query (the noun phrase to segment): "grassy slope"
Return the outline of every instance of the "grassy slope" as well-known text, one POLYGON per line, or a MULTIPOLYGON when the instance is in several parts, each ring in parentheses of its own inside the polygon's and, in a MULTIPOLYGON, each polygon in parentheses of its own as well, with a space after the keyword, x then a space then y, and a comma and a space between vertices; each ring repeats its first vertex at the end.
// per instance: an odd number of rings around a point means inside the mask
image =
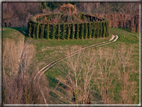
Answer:
POLYGON ((23 39, 24 37, 24 35, 19 31, 20 29, 25 31, 27 29, 25 28, 18 27, 20 28, 16 27, 18 28, 4 28, 6 27, 2 28, 2 39, 4 42, 6 38, 13 39, 15 40, 15 42, 19 41, 19 39, 23 39))
MULTIPOLYGON (((26 38, 26 42, 28 42, 35 45, 37 47, 36 50, 37 50, 36 54, 36 58, 32 59, 34 60, 33 62, 34 64, 34 61, 38 60, 37 66, 38 64, 40 69, 41 68, 50 62, 64 55, 65 55, 66 50, 72 48, 73 46, 76 50, 80 48, 78 47, 82 47, 96 43, 102 42, 108 40, 109 38, 94 39, 82 40, 52 40, 38 39, 34 39, 27 37, 26 38)), ((119 35, 119 38, 117 42, 104 46, 102 47, 107 47, 115 49, 115 46, 116 48, 118 44, 122 44, 123 43, 127 45, 127 46, 131 46, 132 45, 134 47, 132 59, 135 65, 135 70, 138 70, 139 68, 139 43, 138 34, 129 32, 129 29, 123 29, 113 28, 109 28, 110 32, 110 33, 119 35)), ((7 38, 13 39, 16 41, 17 41, 21 38, 19 37, 23 37, 22 32, 24 35, 23 30, 24 32, 28 29, 26 28, 3 28, 3 41, 7 38)), ((49 70, 49 71, 45 73, 47 76, 48 81, 50 86, 55 86, 57 82, 56 77, 57 75, 61 75, 57 70, 56 65, 49 70)), ((138 81, 138 74, 135 74, 130 78, 135 79, 138 81)), ((35 66, 31 66, 31 70, 33 67, 35 66)))
MULTIPOLYGON (((139 71, 139 44, 138 33, 133 33, 129 32, 129 29, 125 29, 124 31, 124 29, 114 28, 109 28, 111 34, 119 35, 119 37, 118 41, 117 41, 114 43, 109 44, 105 46, 102 47, 107 48, 109 48, 116 49, 116 46, 118 50, 119 49, 118 46, 118 45, 125 44, 126 44, 127 47, 128 45, 127 49, 130 46, 132 46, 134 50, 133 51, 134 54, 132 54, 131 60, 133 63, 135 67, 134 69, 137 71, 139 71)), ((56 79, 57 76, 60 75, 64 75, 60 72, 58 72, 59 70, 58 71, 58 66, 62 66, 62 64, 57 64, 57 65, 53 67, 46 72, 47 77, 49 82, 49 86, 54 87, 55 87, 58 81, 56 79)), ((139 75, 140 74, 136 73, 132 75, 131 78, 132 80, 136 80, 138 84, 139 82, 139 75)), ((116 95, 115 101, 116 99, 117 101, 119 96, 118 93, 120 89, 120 84, 117 85, 119 86, 117 86, 115 91, 116 95)), ((98 97, 100 96, 98 95, 97 95, 98 97)), ((95 47, 94 49, 96 49, 95 47)), ((66 66, 65 64, 64 66, 66 66)))
MULTIPOLYGON (((19 27, 15 28, 4 28, 6 27, 2 28, 2 40, 3 44, 6 40, 6 39, 10 39, 14 40, 17 45, 18 41, 21 41, 19 40, 24 41, 25 37, 23 34, 23 33, 20 32, 19 29, 24 30, 25 32, 26 28, 17 28, 19 27)), ((3 50, 4 52, 4 44, 2 48, 3 50)))
POLYGON ((66 50, 70 49, 74 47, 75 49, 76 50, 80 48, 80 47, 84 47, 92 44, 99 43, 104 41, 108 41, 109 39, 109 37, 105 38, 99 38, 101 39, 97 38, 91 39, 84 40, 86 39, 80 40, 82 39, 75 40, 77 39, 73 40, 55 40, 57 39, 53 40, 39 39, 35 39, 27 37, 26 36, 26 41, 33 44, 37 47, 37 52, 36 56, 38 60, 39 63, 42 63, 40 67, 41 68, 50 62, 56 60, 56 59, 61 57, 65 55, 66 51, 66 50))

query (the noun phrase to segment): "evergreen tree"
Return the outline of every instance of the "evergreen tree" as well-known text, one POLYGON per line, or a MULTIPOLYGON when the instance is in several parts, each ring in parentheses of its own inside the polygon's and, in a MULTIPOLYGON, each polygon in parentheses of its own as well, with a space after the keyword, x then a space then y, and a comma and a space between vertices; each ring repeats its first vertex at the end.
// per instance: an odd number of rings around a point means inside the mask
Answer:
POLYGON ((100 37, 99 36, 99 24, 100 23, 96 22, 96 38, 100 37))
POLYGON ((45 24, 43 24, 41 28, 41 33, 40 38, 44 38, 44 32, 45 24))
POLYGON ((46 39, 49 39, 49 35, 50 31, 49 30, 49 23, 47 23, 47 34, 46 39))
POLYGON ((87 39, 88 35, 88 27, 86 22, 85 24, 85 39, 87 39))
POLYGON ((37 24, 36 34, 36 38, 39 38, 39 27, 40 23, 37 24))
POLYGON ((70 28, 68 23, 67 28, 67 38, 69 41, 70 33, 70 28))
POLYGON ((75 31, 74 27, 74 23, 72 23, 72 39, 74 39, 75 32, 74 29, 75 31))
POLYGON ((81 27, 81 39, 83 39, 84 35, 84 24, 82 22, 81 27))
POLYGON ((33 24, 33 38, 35 38, 36 28, 36 24, 33 24))
POLYGON ((59 39, 60 33, 60 24, 58 22, 58 30, 57 35, 57 39, 59 39))
POLYGON ((91 22, 89 22, 89 38, 91 38, 92 33, 92 29, 91 22))
POLYGON ((63 23, 63 27, 62 34, 62 38, 64 41, 65 37, 65 23, 63 23))
POLYGON ((79 23, 77 23, 77 34, 76 39, 80 38, 79 37, 79 23))
POLYGON ((53 23, 52 28, 52 39, 54 39, 55 35, 55 23, 53 23))
POLYGON ((100 35, 102 38, 102 22, 100 22, 100 35))
POLYGON ((28 33, 29 37, 31 37, 32 28, 31 23, 29 23, 28 30, 29 30, 28 33))
POLYGON ((102 23, 102 27, 103 33, 102 31, 103 35, 102 33, 103 37, 105 37, 105 32, 106 34, 105 30, 106 30, 105 26, 105 22, 102 23))
POLYGON ((95 22, 93 22, 93 39, 95 36, 96 29, 95 22))

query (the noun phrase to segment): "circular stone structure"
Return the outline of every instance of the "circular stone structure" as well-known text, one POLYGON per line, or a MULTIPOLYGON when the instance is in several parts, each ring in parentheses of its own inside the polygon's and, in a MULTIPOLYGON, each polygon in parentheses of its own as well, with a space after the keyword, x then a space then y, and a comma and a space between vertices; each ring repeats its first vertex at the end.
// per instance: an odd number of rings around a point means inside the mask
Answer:
POLYGON ((109 24, 107 19, 97 16, 94 15, 81 13, 77 14, 73 14, 57 13, 51 13, 49 14, 38 14, 29 18, 28 25, 28 36, 34 38, 38 38, 55 39, 83 39, 92 38, 105 37, 109 36, 108 27, 109 27, 108 23, 109 24))

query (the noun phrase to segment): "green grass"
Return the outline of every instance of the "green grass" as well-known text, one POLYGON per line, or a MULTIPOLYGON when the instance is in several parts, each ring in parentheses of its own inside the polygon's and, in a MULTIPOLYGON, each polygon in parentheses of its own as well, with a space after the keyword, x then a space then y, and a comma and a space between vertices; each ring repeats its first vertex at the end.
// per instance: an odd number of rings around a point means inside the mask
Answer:
POLYGON ((124 29, 120 28, 109 28, 110 33, 115 35, 119 35, 119 37, 118 41, 125 42, 126 44, 129 43, 138 43, 139 41, 138 37, 138 33, 135 32, 135 33, 130 32, 126 30, 125 31, 125 27, 124 29))
MULTIPOLYGON (((120 36, 119 37, 118 41, 115 42, 102 47, 106 48, 115 49, 115 50, 119 49, 118 46, 124 44, 128 47, 127 48, 128 50, 129 46, 132 46, 133 47, 133 51, 131 52, 134 52, 130 55, 132 55, 130 60, 133 62, 134 66, 133 66, 136 71, 140 70, 139 69, 139 39, 137 35, 139 34, 137 33, 132 33, 126 30, 127 29, 113 28, 109 28, 110 33, 116 35, 120 36)), ((54 75, 56 77, 52 77, 52 78, 56 79, 57 74, 58 76, 59 74, 59 72, 57 72, 58 66, 62 66, 59 64, 57 64, 46 72, 44 73, 48 76, 47 77, 49 81, 51 82, 53 82, 49 84, 52 84, 53 83, 55 86, 54 82, 50 81, 50 78, 48 78, 49 77, 52 75, 52 76, 54 75)), ((118 92, 121 90, 120 84, 117 84, 116 89, 115 87, 115 92, 114 92, 116 95, 114 99, 117 101, 121 100, 120 99, 120 96, 118 92)), ((139 83, 139 74, 137 73, 133 75, 129 78, 136 81, 137 81, 138 85, 139 83)), ((99 48, 93 47, 91 48, 93 49, 97 49, 99 48)), ((66 64, 63 65, 66 66, 66 64)), ((52 88, 52 85, 51 86, 52 88)))
POLYGON ((15 28, 17 27, 7 28, 3 27, 5 28, 2 28, 2 39, 4 42, 6 38, 13 39, 16 41, 20 40, 18 39, 23 39, 24 37, 23 33, 20 31, 23 31, 21 30, 26 31, 27 28, 23 27, 25 28, 19 27, 15 28))
MULTIPOLYGON (((16 41, 17 41, 22 38, 25 37, 25 42, 27 42, 34 45, 36 49, 36 57, 33 58, 33 65, 37 59, 39 61, 37 62, 36 62, 35 66, 30 66, 32 67, 30 68, 31 70, 36 66, 40 66, 39 67, 39 70, 50 62, 55 60, 65 55, 66 55, 66 50, 70 49, 74 47, 76 51, 80 47, 84 47, 89 45, 106 41, 108 41, 110 37, 104 38, 85 39, 65 40, 54 40, 38 39, 34 39, 26 36, 25 31, 26 33, 27 29, 26 27, 22 28, 18 27, 16 28, 3 28, 3 40, 4 42, 6 38, 13 39, 16 41)), ((119 37, 118 41, 115 42, 102 47, 106 48, 115 49, 117 49, 115 48, 124 43, 127 47, 131 46, 133 47, 133 51, 132 55, 131 60, 133 63, 135 68, 134 68, 137 72, 139 69, 139 40, 138 33, 135 32, 135 33, 130 32, 130 29, 123 28, 125 29, 119 28, 109 28, 110 34, 118 35, 119 37)), ((48 81, 49 81, 49 87, 55 87, 58 82, 59 81, 55 78, 60 75, 61 76, 64 74, 60 72, 57 71, 59 71, 58 67, 62 65, 62 62, 61 64, 59 63, 51 68, 47 71, 45 73, 46 76, 48 81)), ((138 73, 135 73, 137 74, 131 75, 131 80, 135 80, 135 81, 139 82, 139 77, 138 73)), ((116 88, 115 93, 117 94, 120 89, 119 83, 116 88)), ((93 47, 90 49, 97 49, 99 48, 93 47)), ((116 95, 115 99, 118 100, 118 98, 116 95)), ((100 95, 95 95, 98 96, 100 95)), ((65 64, 64 66, 66 66, 65 64)))
MULTIPOLYGON (((36 50, 37 50, 36 56, 39 62, 43 62, 43 60, 46 64, 50 62, 55 60, 56 59, 64 56, 65 54, 66 56, 66 50, 70 49, 74 47, 77 47, 76 50, 80 48, 78 47, 83 47, 93 44, 102 42, 107 41, 108 41, 110 37, 105 38, 101 38, 85 39, 87 40, 83 39, 77 39, 71 40, 73 39, 67 40, 55 40, 57 39, 53 40, 39 39, 35 39, 28 37, 26 37, 26 41, 30 43, 35 45, 36 46, 36 50)), ((44 66, 44 65, 40 67, 40 68, 44 66)))

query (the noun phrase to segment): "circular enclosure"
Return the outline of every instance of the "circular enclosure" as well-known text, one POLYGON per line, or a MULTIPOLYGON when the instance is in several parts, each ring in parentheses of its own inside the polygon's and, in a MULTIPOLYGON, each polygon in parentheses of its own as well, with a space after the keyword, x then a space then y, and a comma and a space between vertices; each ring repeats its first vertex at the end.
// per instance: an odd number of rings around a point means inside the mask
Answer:
POLYGON ((101 17, 87 14, 82 13, 76 14, 70 14, 56 13, 52 13, 50 14, 40 14, 30 17, 29 21, 28 22, 28 36, 34 38, 38 38, 55 39, 83 39, 92 38, 105 37, 109 36, 108 27, 108 20, 101 17))

